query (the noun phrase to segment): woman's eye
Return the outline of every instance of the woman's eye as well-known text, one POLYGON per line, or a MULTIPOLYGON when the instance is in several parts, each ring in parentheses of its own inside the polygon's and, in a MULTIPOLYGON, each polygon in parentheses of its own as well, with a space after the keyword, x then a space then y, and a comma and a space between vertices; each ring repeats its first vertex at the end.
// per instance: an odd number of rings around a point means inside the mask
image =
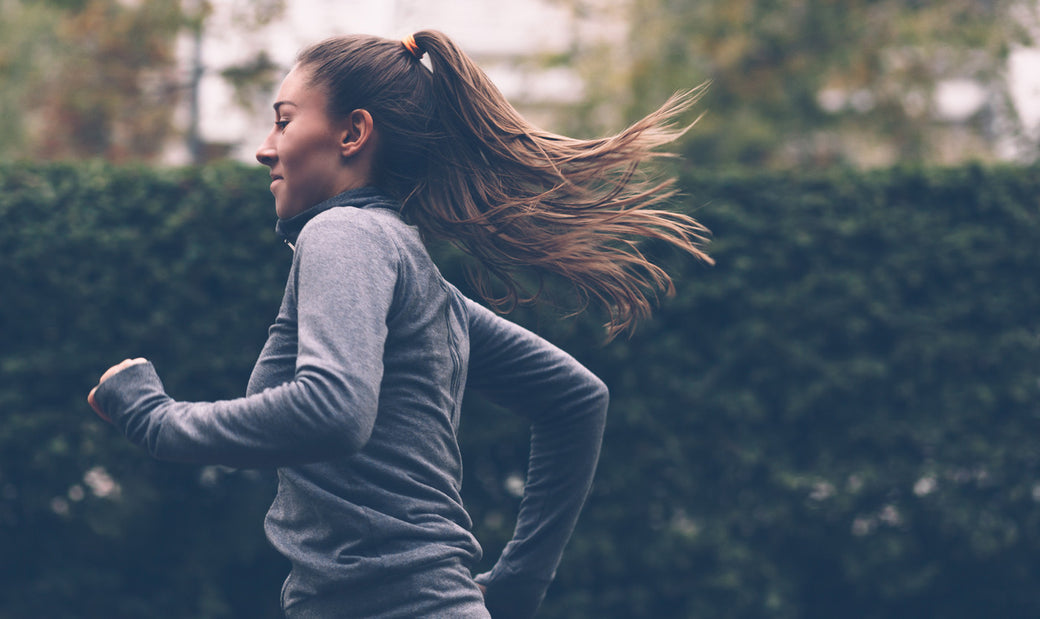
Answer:
POLYGON ((284 130, 287 125, 289 124, 289 120, 279 120, 275 122, 275 126, 276 126, 280 129, 284 130))

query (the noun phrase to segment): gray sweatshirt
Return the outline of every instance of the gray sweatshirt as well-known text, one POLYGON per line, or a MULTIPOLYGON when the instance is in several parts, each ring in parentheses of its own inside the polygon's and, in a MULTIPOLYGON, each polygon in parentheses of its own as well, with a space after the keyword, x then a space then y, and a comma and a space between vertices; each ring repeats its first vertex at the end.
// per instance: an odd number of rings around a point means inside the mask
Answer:
POLYGON ((467 386, 531 420, 531 448, 529 470, 514 536, 491 571, 475 579, 487 587, 485 602, 493 618, 533 616, 550 583, 590 487, 602 437, 608 400, 605 385, 563 351, 468 299, 445 281, 430 259, 416 230, 402 221, 393 202, 368 188, 346 192, 278 225, 278 232, 296 247, 282 305, 251 376, 245 397, 217 402, 177 402, 167 395, 151 363, 132 366, 101 384, 95 399, 129 439, 163 460, 278 469, 278 492, 265 520, 266 536, 293 566, 282 592, 282 604, 289 616, 430 616, 443 604, 473 596, 473 581, 456 575, 479 560, 481 552, 460 497, 462 470, 457 437, 463 392, 467 386))

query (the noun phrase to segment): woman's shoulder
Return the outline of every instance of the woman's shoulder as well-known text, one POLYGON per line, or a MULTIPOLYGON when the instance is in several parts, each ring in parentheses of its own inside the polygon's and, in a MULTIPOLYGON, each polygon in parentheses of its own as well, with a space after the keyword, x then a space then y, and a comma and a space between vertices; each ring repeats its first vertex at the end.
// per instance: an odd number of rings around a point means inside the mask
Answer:
POLYGON ((331 208, 317 215, 304 226, 296 242, 297 254, 308 253, 365 254, 370 258, 378 256, 399 264, 422 268, 431 262, 425 246, 417 229, 403 221, 395 211, 381 208, 360 208, 346 206, 331 208))
POLYGON ((364 245, 381 246, 390 243, 398 243, 402 238, 411 234, 408 225, 404 223, 396 213, 388 209, 376 208, 359 208, 348 206, 330 208, 318 214, 305 225, 299 235, 299 244, 311 242, 315 239, 325 239, 335 241, 348 241, 364 245))

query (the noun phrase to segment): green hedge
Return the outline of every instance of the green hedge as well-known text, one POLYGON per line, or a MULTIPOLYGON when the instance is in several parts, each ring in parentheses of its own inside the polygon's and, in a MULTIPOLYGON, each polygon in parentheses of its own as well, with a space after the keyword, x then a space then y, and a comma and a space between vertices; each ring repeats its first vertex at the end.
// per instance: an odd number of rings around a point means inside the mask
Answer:
MULTIPOLYGON (((698 265, 661 247, 649 247, 678 273, 679 293, 630 338, 605 345, 595 316, 563 321, 546 312, 518 312, 515 317, 573 352, 611 385, 612 401, 603 459, 592 496, 540 615, 549 618, 842 618, 1040 616, 1040 298, 1040 176, 1035 169, 965 167, 945 170, 906 169, 793 177, 736 172, 719 176, 685 172, 683 206, 714 230, 715 268, 698 265)), ((95 419, 83 400, 101 370, 126 356, 147 356, 155 362, 171 394, 183 400, 239 396, 279 303, 290 254, 273 235, 273 210, 263 171, 237 166, 165 170, 86 164, 22 165, 0 168, 0 283, 0 570, 0 617, 278 617, 277 593, 287 566, 267 547, 260 525, 273 491, 272 473, 156 463, 95 419)), ((527 437, 519 421, 473 398, 463 418, 464 494, 490 562, 507 539, 517 501, 509 482, 524 471, 527 437)), ((459 257, 438 251, 448 278, 462 282, 459 257)))

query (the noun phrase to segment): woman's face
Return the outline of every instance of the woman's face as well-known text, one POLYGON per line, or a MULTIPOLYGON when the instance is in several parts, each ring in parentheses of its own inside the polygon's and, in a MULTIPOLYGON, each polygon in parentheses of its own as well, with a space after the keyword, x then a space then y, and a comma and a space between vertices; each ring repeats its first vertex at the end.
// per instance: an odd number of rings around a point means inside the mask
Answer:
POLYGON ((342 128, 329 117, 327 110, 327 97, 321 89, 308 85, 308 71, 297 66, 284 79, 274 105, 275 125, 256 153, 257 160, 271 169, 271 191, 275 198, 276 212, 279 218, 287 219, 313 206, 350 188, 350 181, 341 152, 342 128))

